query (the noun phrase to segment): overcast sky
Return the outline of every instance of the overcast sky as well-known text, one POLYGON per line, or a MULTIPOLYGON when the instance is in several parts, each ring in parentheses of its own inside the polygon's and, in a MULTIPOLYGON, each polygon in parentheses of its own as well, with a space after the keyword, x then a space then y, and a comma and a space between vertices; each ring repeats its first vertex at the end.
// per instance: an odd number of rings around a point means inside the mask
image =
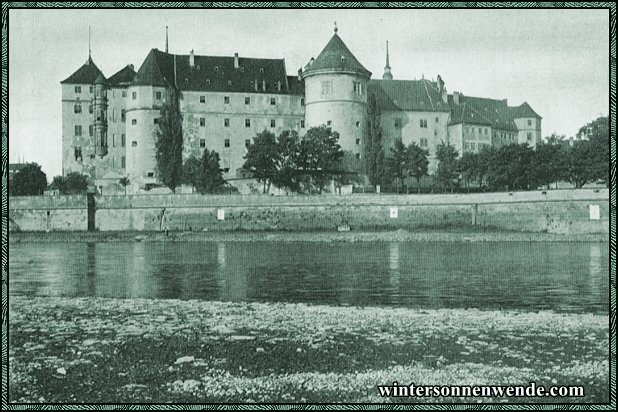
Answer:
POLYGON ((49 179, 61 173, 61 81, 78 69, 88 58, 88 25, 92 31, 92 58, 107 77, 131 62, 138 69, 151 48, 165 49, 165 25, 169 26, 170 53, 187 54, 192 49, 199 55, 232 55, 236 52, 245 57, 285 58, 288 74, 292 75, 312 57, 317 56, 333 34, 333 21, 337 22, 340 36, 360 62, 373 73, 373 78, 381 78, 385 61, 385 40, 389 41, 391 67, 395 79, 435 78, 440 73, 449 92, 460 91, 466 95, 503 99, 507 97, 509 105, 518 105, 526 101, 543 117, 542 132, 544 137, 554 132, 572 137, 582 125, 609 113, 609 12, 605 10, 448 10, 386 10, 382 9, 256 10, 165 10, 161 9, 141 10, 9 10, 9 162, 23 159, 41 164, 49 179))

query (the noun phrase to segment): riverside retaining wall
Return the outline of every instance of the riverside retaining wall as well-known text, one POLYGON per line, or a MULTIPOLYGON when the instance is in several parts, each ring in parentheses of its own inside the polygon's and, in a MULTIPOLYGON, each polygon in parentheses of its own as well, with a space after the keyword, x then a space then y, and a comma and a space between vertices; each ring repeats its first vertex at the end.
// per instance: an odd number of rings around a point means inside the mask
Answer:
MULTIPOLYGON (((275 196, 237 195, 221 196, 199 195, 154 195, 98 196, 95 200, 95 226, 97 230, 110 231, 207 230, 218 231, 241 230, 255 231, 264 230, 336 230, 339 225, 348 224, 352 230, 361 229, 436 228, 452 226, 488 226, 508 230, 559 233, 609 233, 609 191, 584 189, 537 192, 437 195, 370 195, 275 196), (594 209, 598 206, 599 219, 595 219, 595 213, 594 209)), ((87 231, 87 196, 70 196, 44 197, 9 197, 9 229, 27 231, 87 231)))

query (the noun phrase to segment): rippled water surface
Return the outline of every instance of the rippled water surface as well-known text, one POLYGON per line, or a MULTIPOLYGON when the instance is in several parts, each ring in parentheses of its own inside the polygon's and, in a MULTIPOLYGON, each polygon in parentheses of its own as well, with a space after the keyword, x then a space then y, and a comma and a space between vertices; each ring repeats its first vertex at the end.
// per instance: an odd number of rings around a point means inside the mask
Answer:
POLYGON ((9 291, 11 295, 39 296, 168 298, 237 301, 302 302, 316 304, 367 306, 398 306, 418 308, 460 308, 550 310, 562 312, 608 312, 609 251, 607 243, 546 243, 500 242, 464 243, 452 242, 369 242, 357 243, 265 242, 166 242, 11 244, 9 250, 9 291))

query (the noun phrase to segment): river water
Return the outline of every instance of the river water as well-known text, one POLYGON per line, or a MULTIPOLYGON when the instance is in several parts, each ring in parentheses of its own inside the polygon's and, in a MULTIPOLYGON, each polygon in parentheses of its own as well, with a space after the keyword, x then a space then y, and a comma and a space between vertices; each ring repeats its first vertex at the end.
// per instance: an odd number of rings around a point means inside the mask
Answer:
POLYGON ((140 242, 98 243, 16 243, 9 246, 9 295, 38 296, 139 298, 167 298, 234 301, 297 302, 316 304, 365 306, 389 306, 419 308, 458 308, 543 310, 608 313, 609 256, 608 243, 454 242, 369 242, 355 243, 265 242, 140 242))

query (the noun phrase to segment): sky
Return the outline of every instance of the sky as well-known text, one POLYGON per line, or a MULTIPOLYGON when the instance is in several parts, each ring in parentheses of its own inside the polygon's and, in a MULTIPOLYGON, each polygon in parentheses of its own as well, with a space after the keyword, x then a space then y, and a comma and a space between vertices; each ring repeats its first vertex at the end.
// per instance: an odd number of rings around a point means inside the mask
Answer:
POLYGON ((466 95, 508 100, 511 107, 527 101, 542 118, 542 135, 547 136, 554 132, 572 137, 582 125, 609 113, 609 11, 578 9, 484 9, 370 9, 264 9, 260 10, 155 9, 10 10, 9 17, 9 162, 39 162, 50 181, 62 171, 61 82, 87 61, 90 25, 92 58, 107 78, 131 62, 138 70, 151 48, 165 49, 165 25, 169 26, 170 53, 187 54, 193 49, 197 55, 233 56, 236 51, 243 57, 284 58, 289 76, 293 75, 313 57, 317 56, 332 36, 335 21, 340 36, 357 59, 377 78, 381 78, 385 63, 385 42, 389 40, 390 62, 394 79, 443 78, 448 92, 458 91, 466 95))

